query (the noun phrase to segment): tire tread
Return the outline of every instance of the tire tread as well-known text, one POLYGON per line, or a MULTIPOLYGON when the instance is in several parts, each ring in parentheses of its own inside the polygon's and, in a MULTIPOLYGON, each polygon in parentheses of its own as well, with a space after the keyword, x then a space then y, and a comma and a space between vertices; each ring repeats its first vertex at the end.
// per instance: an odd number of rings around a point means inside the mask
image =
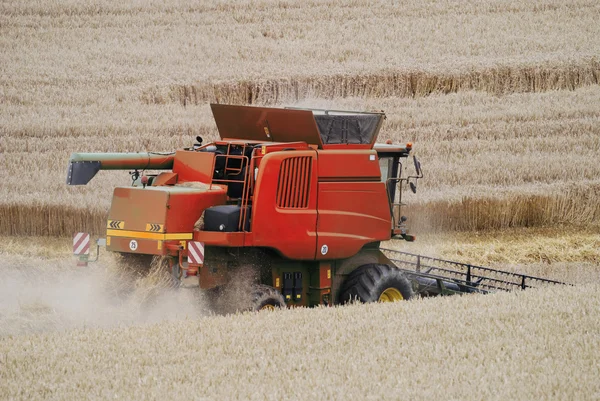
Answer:
POLYGON ((392 286, 400 291, 404 299, 410 299, 413 294, 411 283, 400 270, 395 267, 384 264, 368 264, 359 267, 349 274, 343 284, 340 290, 340 302, 345 303, 357 299, 362 302, 370 302, 377 301, 381 292, 386 288, 392 286))

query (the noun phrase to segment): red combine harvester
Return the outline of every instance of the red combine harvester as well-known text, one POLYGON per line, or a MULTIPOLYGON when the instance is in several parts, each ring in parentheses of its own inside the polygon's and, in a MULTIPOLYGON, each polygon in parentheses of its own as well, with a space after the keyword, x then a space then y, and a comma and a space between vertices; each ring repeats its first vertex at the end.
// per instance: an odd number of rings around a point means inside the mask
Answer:
POLYGON ((380 243, 394 238, 411 241, 415 238, 406 231, 402 195, 407 184, 416 193, 416 182, 422 175, 420 162, 413 156, 413 175, 403 176, 412 146, 374 143, 385 117, 381 112, 369 113, 322 110, 266 108, 212 104, 212 110, 221 140, 203 145, 201 137, 193 147, 171 153, 73 154, 70 159, 67 181, 69 185, 86 185, 100 169, 132 169, 133 186, 115 188, 107 223, 106 248, 110 251, 160 258, 176 280, 193 281, 202 289, 222 288, 244 267, 251 267, 255 280, 252 309, 291 306, 331 305, 355 299, 365 302, 409 299, 416 292, 426 295, 448 294, 528 287, 531 282, 557 282, 380 248, 380 243), (146 176, 146 170, 169 170, 146 176))

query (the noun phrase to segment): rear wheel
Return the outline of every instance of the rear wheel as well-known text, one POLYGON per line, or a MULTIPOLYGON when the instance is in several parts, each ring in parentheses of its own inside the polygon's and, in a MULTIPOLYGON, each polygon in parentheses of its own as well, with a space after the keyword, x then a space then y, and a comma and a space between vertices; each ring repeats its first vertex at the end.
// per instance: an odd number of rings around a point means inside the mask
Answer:
POLYGON ((206 290, 202 290, 208 308, 212 313, 227 315, 225 314, 247 311, 252 311, 273 310, 287 308, 282 293, 275 288, 265 285, 253 285, 243 288, 232 288, 225 285, 206 290))
POLYGON ((285 301, 283 296, 280 291, 272 287, 265 285, 256 285, 253 289, 253 301, 252 310, 256 311, 267 310, 273 310, 286 307, 285 301))
POLYGON ((346 303, 355 300, 362 302, 393 302, 410 299, 413 294, 411 283, 401 271, 395 267, 382 264, 368 264, 360 267, 349 274, 341 288, 339 299, 341 303, 346 303))

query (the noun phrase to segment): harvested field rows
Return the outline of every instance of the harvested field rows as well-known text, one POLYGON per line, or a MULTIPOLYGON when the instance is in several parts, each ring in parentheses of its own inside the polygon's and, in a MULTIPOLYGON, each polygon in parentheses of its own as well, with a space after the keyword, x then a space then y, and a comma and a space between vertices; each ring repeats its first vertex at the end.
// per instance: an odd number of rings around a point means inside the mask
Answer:
MULTIPOLYGON (((113 254, 102 251, 99 262, 85 269, 75 268, 70 239, 42 237, 0 237, 0 337, 87 327, 106 328, 203 317, 210 312, 202 295, 195 290, 173 291, 165 287, 160 275, 155 272, 144 278, 129 268, 124 267, 113 254)), ((581 285, 587 285, 600 282, 600 235, 594 230, 584 230, 566 226, 559 233, 555 228, 539 229, 511 229, 499 232, 441 234, 420 235, 417 242, 391 241, 381 246, 479 265, 581 285)), ((224 297, 226 307, 230 312, 245 307, 244 298, 239 295, 249 284, 241 279, 224 297)))
MULTIPOLYGON (((553 264, 558 263, 586 263, 598 265, 600 275, 600 234, 595 227, 584 229, 580 227, 566 225, 559 228, 552 226, 544 228, 513 228, 495 231, 438 233, 434 233, 419 235, 413 244, 402 240, 393 240, 382 243, 382 246, 397 250, 423 254, 456 261, 500 268, 519 266, 523 268, 519 273, 534 274, 527 267, 537 263, 553 264)), ((72 254, 72 238, 11 236, 0 236, 0 257, 4 259, 20 258, 22 260, 31 257, 37 260, 36 264, 42 269, 45 265, 44 261, 61 261, 72 254)), ((552 276, 548 277, 576 284, 587 284, 586 276, 571 275, 567 278, 552 276)), ((111 254, 102 252, 101 258, 110 257, 111 254)), ((21 263, 11 263, 17 266, 21 263)))
POLYGON ((403 395, 416 399, 442 397, 478 399, 594 398, 598 391, 596 358, 600 350, 598 335, 598 286, 600 257, 598 232, 566 227, 561 235, 552 229, 516 229, 501 233, 429 235, 412 244, 393 242, 385 246, 498 267, 578 283, 578 287, 557 287, 506 294, 426 299, 403 303, 217 317, 208 317, 201 297, 182 291, 176 293, 162 289, 153 281, 132 280, 114 265, 110 256, 103 253, 101 265, 84 270, 72 268, 72 261, 63 257, 70 252, 69 240, 45 238, 0 238, 0 397, 10 399, 71 399, 83 394, 88 398, 117 396, 189 398, 192 387, 200 399, 273 398, 309 398, 314 390, 326 398, 403 395))
POLYGON ((312 310, 300 309, 279 312, 202 318, 194 320, 109 329, 83 329, 66 332, 0 338, 0 399, 93 399, 97 398, 242 399, 391 399, 596 399, 600 393, 598 356, 600 349, 599 287, 594 286, 551 288, 504 294, 427 299, 391 304, 374 304, 312 310))

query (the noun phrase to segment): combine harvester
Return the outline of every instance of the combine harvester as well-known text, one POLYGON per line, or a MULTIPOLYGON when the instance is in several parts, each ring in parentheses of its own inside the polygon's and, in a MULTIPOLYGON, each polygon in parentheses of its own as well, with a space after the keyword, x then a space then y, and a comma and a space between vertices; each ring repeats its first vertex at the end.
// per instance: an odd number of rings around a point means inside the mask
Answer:
POLYGON ((442 295, 526 288, 544 283, 561 284, 555 281, 380 248, 380 242, 392 239, 415 240, 406 230, 402 196, 407 185, 415 194, 417 180, 423 176, 419 161, 413 156, 412 175, 403 176, 412 147, 410 143, 400 145, 375 143, 385 114, 319 110, 265 108, 212 104, 211 108, 222 140, 204 145, 198 136, 195 146, 168 154, 154 153, 74 153, 70 158, 67 181, 68 185, 85 185, 102 169, 131 170, 133 186, 115 188, 108 219, 105 243, 108 251, 147 256, 147 263, 158 260, 171 272, 175 283, 194 284, 205 290, 222 288, 245 267, 250 266, 255 274, 252 309, 299 306, 332 305, 356 299, 365 302, 407 300, 416 293, 424 295, 442 295), (146 171, 166 170, 155 175, 146 171))

